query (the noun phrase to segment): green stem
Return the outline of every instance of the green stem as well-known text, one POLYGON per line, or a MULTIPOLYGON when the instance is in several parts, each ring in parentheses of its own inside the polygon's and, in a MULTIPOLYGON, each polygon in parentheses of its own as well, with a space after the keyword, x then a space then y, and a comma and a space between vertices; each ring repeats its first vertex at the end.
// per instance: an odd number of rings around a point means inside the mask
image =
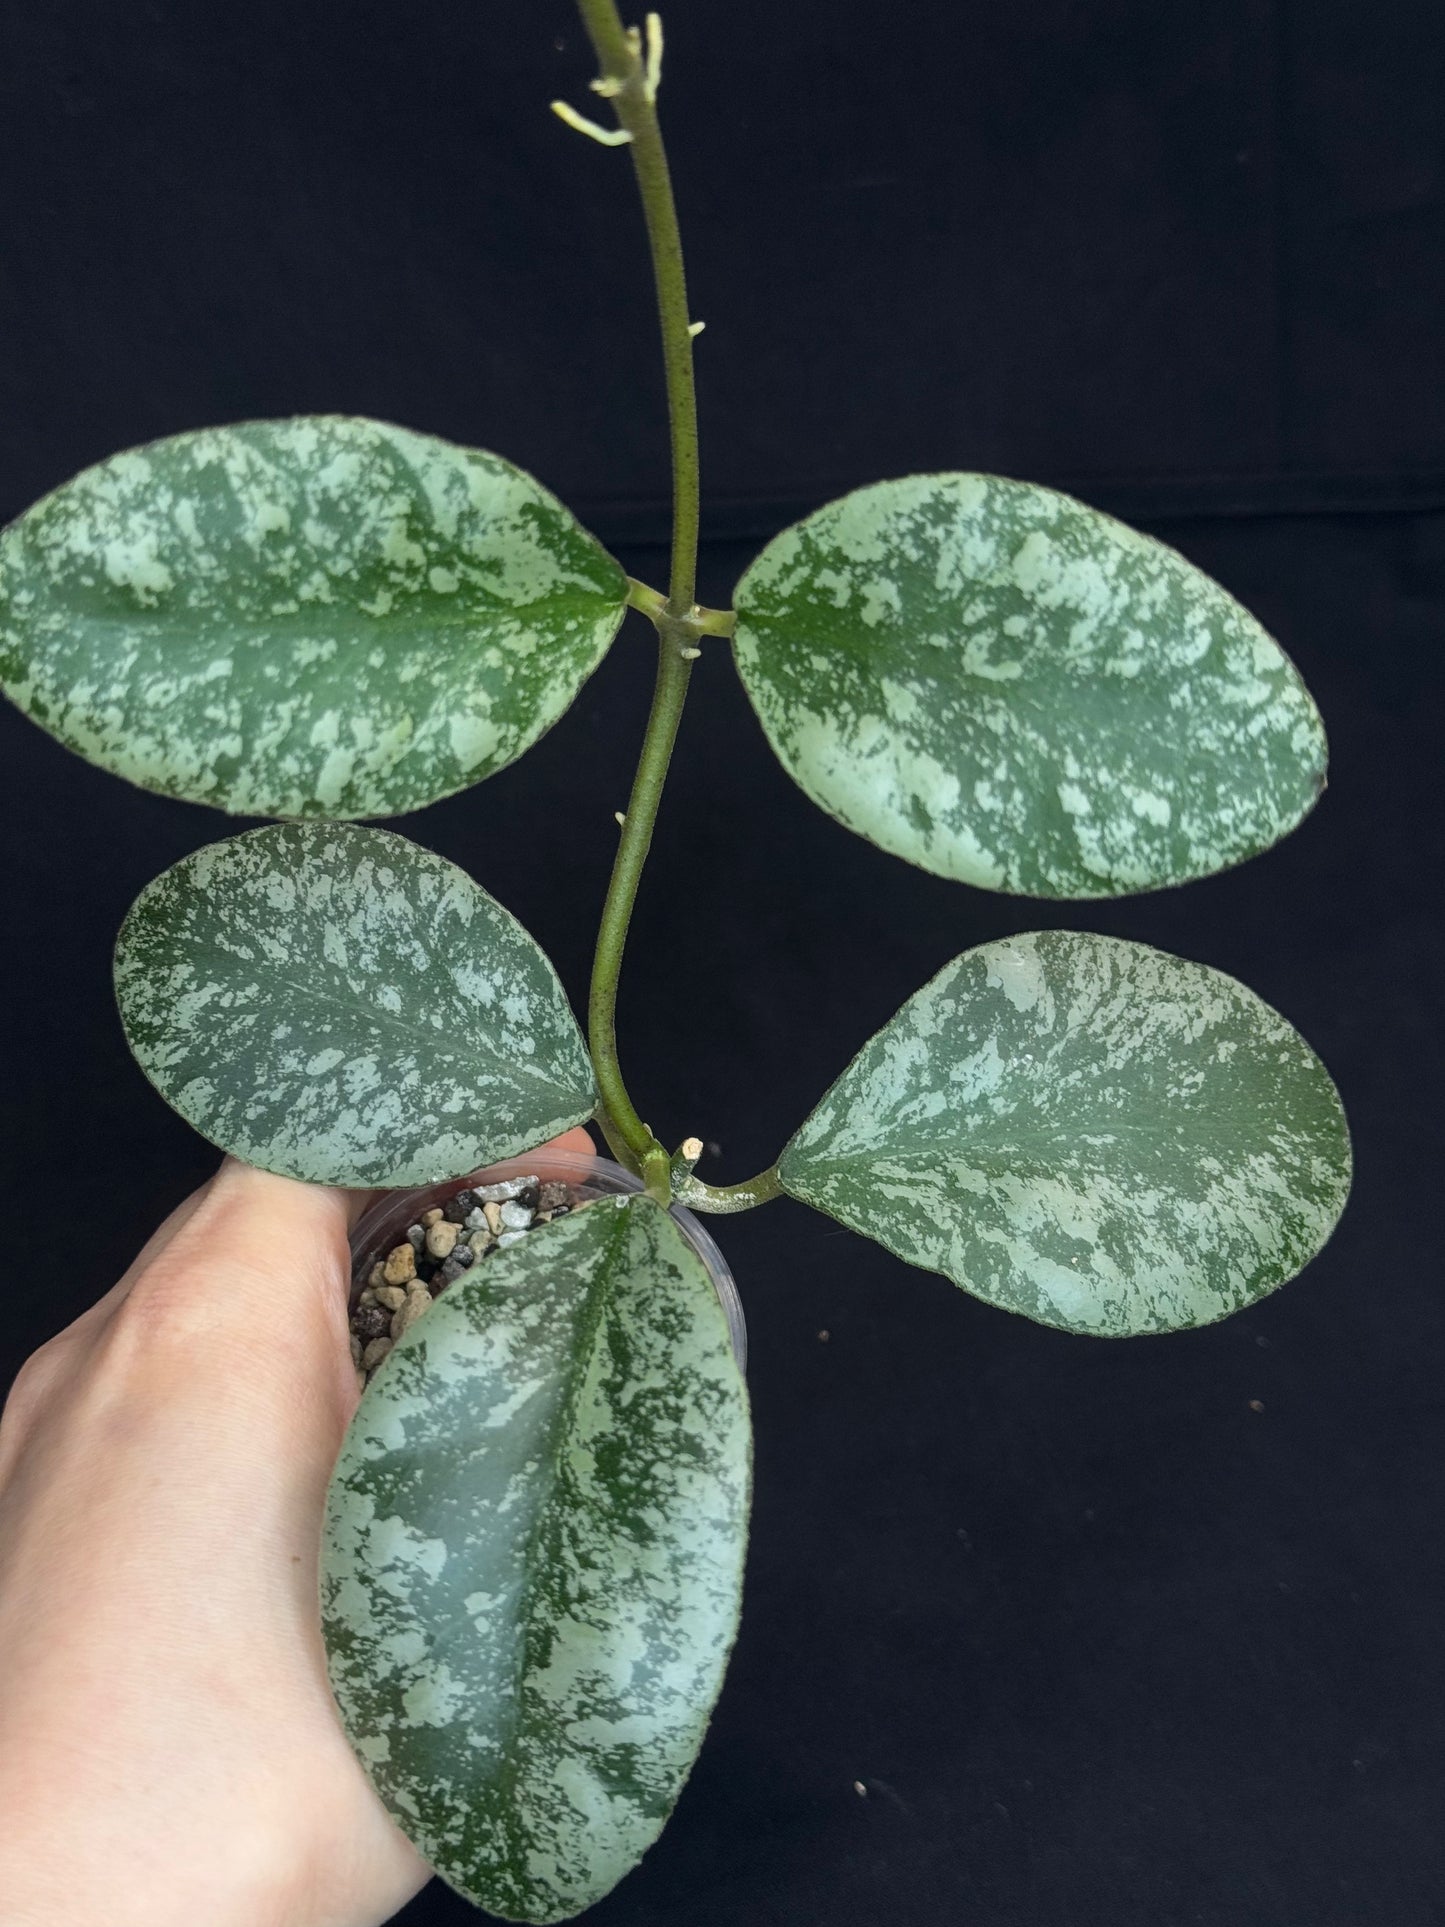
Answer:
POLYGON ((617 1048, 615 1015, 617 989, 629 925, 655 822, 692 668, 692 661, 683 655, 670 620, 665 619, 659 630, 659 657, 657 679, 640 758, 620 836, 595 950, 589 1005, 589 1041, 598 1085, 610 1124, 609 1139, 616 1135, 640 1162, 660 1150, 665 1164, 668 1156, 637 1113, 622 1077, 617 1048))
POLYGON ((640 1161, 614 1126, 604 1103, 599 1103, 594 1115, 594 1121, 598 1127, 609 1150, 618 1163, 635 1174, 639 1171, 640 1161))
POLYGON ((589 1000, 589 1036, 593 1064, 609 1127, 608 1136, 627 1150, 650 1188, 665 1201, 670 1195, 669 1156, 637 1113, 622 1076, 616 1042, 616 995, 627 935, 696 652, 693 611, 699 536, 700 480, 692 347, 682 249, 670 176, 655 108, 654 93, 637 32, 625 29, 614 0, 578 0, 579 11, 599 61, 602 87, 628 140, 644 213, 655 282, 665 364, 673 476, 673 532, 668 602, 662 609, 648 609, 660 634, 657 680, 637 771, 622 829, 599 930, 589 1000))
POLYGON ((677 1202, 692 1210, 716 1214, 732 1214, 747 1210, 781 1196, 782 1191, 776 1164, 749 1180, 726 1186, 712 1186, 690 1174, 673 1176, 673 1193, 677 1202))
POLYGON ((629 147, 642 203, 651 256, 661 328, 672 447, 673 517, 669 605, 674 616, 690 614, 694 600, 700 517, 700 468, 693 354, 683 252, 666 152, 636 37, 624 28, 615 0, 578 0, 579 11, 597 56, 604 84, 617 89, 609 96, 619 124, 631 137, 629 147))
MULTIPOLYGON (((690 613, 690 623, 695 635, 730 638, 736 633, 737 617, 735 610, 719 610, 695 604, 690 613)), ((629 590, 628 605, 642 613, 655 624, 664 613, 671 613, 667 596, 636 579, 628 576, 629 590)))
POLYGON ((613 0, 578 0, 579 12, 594 48, 604 77, 625 79, 632 73, 635 62, 635 49, 627 33, 613 0))

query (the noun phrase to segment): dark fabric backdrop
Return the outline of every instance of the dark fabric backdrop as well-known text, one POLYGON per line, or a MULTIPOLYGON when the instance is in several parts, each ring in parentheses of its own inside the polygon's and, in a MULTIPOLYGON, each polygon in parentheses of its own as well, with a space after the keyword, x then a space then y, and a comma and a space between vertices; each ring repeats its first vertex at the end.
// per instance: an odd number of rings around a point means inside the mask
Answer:
MULTIPOLYGON (((621 1014, 630 1078, 663 1136, 715 1139, 723 1179, 763 1164, 863 1039, 953 953, 984 938, 1055 923, 1137 937, 1238 974, 1300 1026, 1336 1072, 1357 1134, 1357 1192, 1339 1234, 1305 1277, 1254 1311, 1199 1334, 1121 1344, 1066 1337, 997 1313, 787 1202, 719 1227, 749 1308, 759 1476, 745 1628, 710 1739, 664 1840, 595 1916, 600 1927, 955 1927, 1438 1927, 1444 1919, 1445 1318, 1441 1290, 1441 639, 1445 610, 1445 17, 1435 2, 1040 0, 1013 8, 908 0, 867 16, 815 0, 694 4, 671 11, 663 103, 693 268, 708 489, 703 596, 721 605, 761 537, 845 486, 926 467, 982 467, 1067 486, 1177 544, 1259 613, 1301 665, 1331 728, 1332 789, 1280 850, 1216 880, 1108 906, 1033 906, 912 873, 810 810, 770 757, 720 649, 702 663, 638 921, 621 1014)), ((115 448, 201 423, 310 410, 358 410, 496 448, 539 473, 648 579, 665 571, 664 418, 643 252, 626 159, 571 136, 545 110, 554 93, 586 106, 590 63, 564 3, 254 1, 247 9, 15 0, 0 18, 0 516, 115 448)), ((4 1223, 12 1270, 0 1375, 107 1287, 160 1215, 213 1166, 127 1060, 109 997, 109 945, 131 897, 158 869, 234 824, 124 788, 2 709, 4 1223), (52 1201, 84 1223, 79 1254, 41 1269, 17 1256, 52 1201)), ((512 771, 399 827, 471 868, 543 941, 577 1000, 649 682, 647 633, 639 624, 544 743, 512 771)), ((461 1923, 471 1912, 435 1884, 402 1919, 461 1923)))

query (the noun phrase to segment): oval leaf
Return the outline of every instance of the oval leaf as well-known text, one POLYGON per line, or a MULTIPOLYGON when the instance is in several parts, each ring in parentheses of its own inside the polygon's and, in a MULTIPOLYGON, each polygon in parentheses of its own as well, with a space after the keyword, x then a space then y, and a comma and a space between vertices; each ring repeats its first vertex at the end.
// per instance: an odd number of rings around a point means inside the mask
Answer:
POLYGON ((455 866, 393 833, 354 826, 276 825, 205 847, 149 884, 128 913, 117 943, 114 982, 130 1048, 163 1097, 212 1142, 257 1166, 306 1180, 358 1187, 432 1183, 522 1152, 590 1116, 596 1099, 582 1036, 549 961, 521 924, 455 866))
POLYGON ((751 1450, 746 1395, 713 1284, 672 1219, 646 1197, 602 1201, 554 1222, 465 1276, 408 1330, 367 1390, 344 1446, 328 1497, 321 1591, 332 1682, 351 1741, 389 1811, 429 1862, 468 1899, 505 1919, 544 1923, 570 1917, 600 1898, 633 1866, 661 1830, 701 1743, 736 1631, 747 1520, 751 1450))
POLYGON ((85 758, 144 787, 242 814, 343 818, 392 814, 422 806, 490 775, 518 757, 564 712, 618 630, 628 591, 623 571, 540 484, 499 457, 366 419, 306 416, 186 433, 108 459, 47 496, 0 535, 0 685, 24 712, 85 758))
POLYGON ((985 944, 954 959, 871 1040, 789 1144, 779 1164, 783 1188, 922 1267, 939 1271, 984 1300, 1066 1330, 1115 1336, 1206 1324, 1246 1305, 1295 1275, 1322 1246, 1342 1211, 1350 1183, 1350 1142, 1339 1098, 1324 1067, 1289 1024, 1238 981, 1207 967, 1115 938, 1054 931, 985 944))
POLYGON ((946 473, 881 483, 835 502, 778 536, 737 586, 736 661, 775 753, 809 797, 851 829, 929 871, 993 889, 1041 897, 1110 897, 1208 875, 1265 849, 1301 821, 1323 788, 1326 754, 1320 716, 1292 664, 1246 609, 1174 551, 1055 491, 995 477, 946 473))

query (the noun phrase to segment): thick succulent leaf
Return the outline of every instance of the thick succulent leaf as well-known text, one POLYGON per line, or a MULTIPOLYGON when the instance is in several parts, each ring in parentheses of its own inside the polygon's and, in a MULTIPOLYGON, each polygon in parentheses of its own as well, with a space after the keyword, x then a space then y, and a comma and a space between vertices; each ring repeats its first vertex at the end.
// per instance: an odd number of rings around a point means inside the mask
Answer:
POLYGON ((851 829, 927 870, 993 889, 1042 897, 1108 897, 1205 876, 1265 849, 1301 821, 1323 788, 1326 752, 1320 716, 1292 664, 1246 609, 1174 551, 1057 492, 998 477, 948 473, 881 483, 834 502, 776 538, 738 584, 735 650, 740 674, 777 755, 809 797, 851 829))
POLYGON ((243 814, 348 818, 409 811, 478 781, 516 759, 564 712, 620 624, 628 587, 622 570, 539 483, 499 457, 366 419, 306 416, 182 434, 108 459, 47 496, 0 535, 0 686, 25 712, 85 758, 144 787, 243 814))
POLYGON ((1116 938, 1054 931, 989 943, 956 957, 870 1041, 788 1145, 779 1166, 783 1188, 920 1266, 941 1272, 978 1297, 1063 1329, 1111 1336, 1206 1324, 1246 1305, 1295 1275, 1326 1241, 1344 1206, 1350 1182, 1351 1150, 1340 1100, 1324 1067, 1290 1025, 1246 987, 1218 971, 1116 938))
POLYGON ((596 1099, 584 1042, 555 974, 543 951, 515 919, 455 866, 393 833, 351 826, 273 825, 203 848, 149 884, 129 911, 117 943, 114 980, 127 1039, 141 1066, 166 1100, 211 1141, 254 1165, 306 1180, 356 1186, 418 1186, 527 1150, 590 1115, 596 1099))
POLYGON ((546 1923, 570 1917, 601 1897, 633 1866, 664 1826, 702 1740, 737 1627, 749 1497, 750 1439, 746 1396, 714 1287, 671 1217, 645 1197, 601 1201, 558 1220, 469 1272, 406 1332, 368 1388, 344 1445, 328 1499, 321 1592, 332 1682, 351 1741, 393 1817, 443 1878, 480 1906, 507 1919, 546 1923))

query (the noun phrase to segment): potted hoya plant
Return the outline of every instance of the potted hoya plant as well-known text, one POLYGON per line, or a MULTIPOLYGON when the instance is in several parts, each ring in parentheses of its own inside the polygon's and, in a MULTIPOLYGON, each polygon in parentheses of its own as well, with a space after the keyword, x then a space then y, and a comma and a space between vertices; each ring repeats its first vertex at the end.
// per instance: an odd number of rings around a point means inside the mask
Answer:
POLYGON ((694 1215, 745 1212, 786 1193, 995 1305, 1088 1337, 1168 1332, 1222 1318, 1292 1278, 1330 1236, 1350 1186, 1349 1134, 1330 1076, 1287 1020, 1219 971, 1112 936, 1028 929, 958 955, 863 1048, 761 1174, 721 1185, 697 1174, 700 1142, 659 1143, 624 1078, 613 1020, 622 955, 693 665, 704 651, 730 651, 764 734, 806 798, 879 847, 960 884, 1027 897, 1093 900, 1190 882, 1262 852, 1301 821, 1325 786, 1321 717, 1290 661, 1246 609, 1174 551, 1049 488, 974 472, 914 475, 857 490, 778 535, 743 574, 728 609, 698 606, 699 478, 691 312, 657 111, 662 26, 625 27, 613 0, 579 0, 609 127, 558 104, 571 127, 632 157, 652 248, 670 409, 675 514, 666 588, 632 579, 543 486, 503 457, 370 420, 327 415, 202 429, 113 456, 43 498, 0 537, 0 682, 13 702, 68 748, 137 785, 275 824, 200 848, 143 890, 118 935, 115 986, 128 1043, 158 1092, 214 1144, 275 1173, 384 1193, 356 1232, 351 1333, 362 1395, 329 1491, 320 1604, 335 1695, 350 1740, 390 1813, 444 1880, 496 1916, 539 1923, 572 1917, 611 1889, 659 1835, 702 1740, 736 1631, 749 1503, 750 1440, 740 1324, 725 1265, 694 1215), (543 951, 481 884, 406 838, 361 822, 414 810, 484 779, 525 753, 577 697, 631 609, 656 629, 658 676, 598 934, 584 1034, 543 951), (538 1147, 592 1120, 616 1162, 559 1159, 538 1147))

